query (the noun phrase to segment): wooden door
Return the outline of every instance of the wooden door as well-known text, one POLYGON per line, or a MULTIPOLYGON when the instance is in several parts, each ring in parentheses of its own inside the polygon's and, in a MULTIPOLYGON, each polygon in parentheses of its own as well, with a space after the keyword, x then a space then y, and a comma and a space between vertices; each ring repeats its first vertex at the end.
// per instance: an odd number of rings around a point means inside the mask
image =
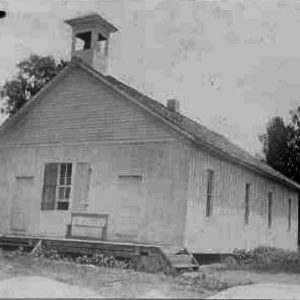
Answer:
POLYGON ((31 210, 31 201, 33 182, 33 177, 17 177, 16 180, 14 189, 12 197, 11 216, 10 220, 11 230, 13 233, 20 234, 24 234, 28 232, 31 210))
POLYGON ((119 176, 118 181, 119 207, 119 212, 116 217, 117 229, 116 237, 124 241, 134 241, 138 239, 143 215, 143 211, 142 186, 142 176, 119 176))
POLYGON ((89 163, 77 163, 76 166, 75 182, 74 186, 73 193, 72 212, 85 212, 88 210, 89 200, 90 178, 91 176, 91 168, 89 163))

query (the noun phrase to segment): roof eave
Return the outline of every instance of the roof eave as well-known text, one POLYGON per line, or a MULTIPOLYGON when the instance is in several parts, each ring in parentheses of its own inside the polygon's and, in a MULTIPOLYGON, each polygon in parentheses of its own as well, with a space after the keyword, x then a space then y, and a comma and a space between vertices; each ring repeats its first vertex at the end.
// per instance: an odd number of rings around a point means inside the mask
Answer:
POLYGON ((116 27, 105 19, 101 17, 97 14, 92 14, 90 15, 82 16, 75 18, 70 19, 63 21, 67 24, 71 26, 75 26, 81 23, 82 23, 82 21, 94 23, 97 23, 105 27, 111 33, 118 31, 118 28, 116 27))

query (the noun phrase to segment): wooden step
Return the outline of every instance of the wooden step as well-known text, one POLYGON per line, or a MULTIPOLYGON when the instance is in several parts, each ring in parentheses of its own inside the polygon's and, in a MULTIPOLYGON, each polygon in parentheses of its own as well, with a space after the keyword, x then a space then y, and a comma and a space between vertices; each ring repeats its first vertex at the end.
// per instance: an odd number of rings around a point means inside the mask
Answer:
POLYGON ((173 267, 178 271, 182 271, 180 270, 187 271, 194 271, 198 270, 199 266, 198 265, 190 264, 186 264, 182 265, 177 265, 173 267))
POLYGON ((21 238, 9 237, 0 237, 0 247, 4 249, 8 249, 6 248, 12 249, 13 247, 13 249, 21 247, 25 249, 33 249, 35 246, 38 240, 36 239, 21 238))
POLYGON ((170 263, 171 266, 176 270, 180 271, 184 270, 185 271, 193 271, 198 269, 200 267, 199 266, 197 262, 194 258, 192 254, 174 254, 166 253, 164 252, 165 255, 170 263))
POLYGON ((188 264, 192 263, 193 259, 190 255, 168 255, 169 260, 173 263, 171 264, 188 264))

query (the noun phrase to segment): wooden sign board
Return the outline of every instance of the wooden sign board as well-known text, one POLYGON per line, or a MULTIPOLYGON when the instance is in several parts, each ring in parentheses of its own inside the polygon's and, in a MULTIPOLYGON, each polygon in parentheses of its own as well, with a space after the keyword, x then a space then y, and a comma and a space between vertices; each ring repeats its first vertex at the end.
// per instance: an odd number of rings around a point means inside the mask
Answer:
POLYGON ((103 227, 105 226, 107 221, 106 218, 106 217, 99 218, 99 217, 79 216, 74 216, 72 222, 73 226, 82 226, 99 227, 103 227))
POLYGON ((78 213, 79 214, 74 213, 72 216, 72 226, 71 233, 72 231, 72 236, 77 237, 91 238, 104 239, 105 237, 105 233, 107 222, 107 215, 88 214, 78 213))
POLYGON ((90 227, 86 227, 74 226, 72 229, 72 236, 76 237, 93 238, 102 239, 103 237, 103 229, 101 228, 90 227))

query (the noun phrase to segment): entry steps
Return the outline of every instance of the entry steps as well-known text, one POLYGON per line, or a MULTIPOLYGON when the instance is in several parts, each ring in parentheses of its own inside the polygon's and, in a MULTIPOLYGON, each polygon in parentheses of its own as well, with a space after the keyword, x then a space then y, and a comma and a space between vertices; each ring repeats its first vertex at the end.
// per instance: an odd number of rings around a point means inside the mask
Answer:
POLYGON ((198 262, 197 261, 191 253, 186 249, 182 249, 178 247, 174 247, 170 246, 172 247, 161 247, 161 249, 165 256, 166 256, 172 267, 174 269, 181 272, 188 271, 194 271, 198 270, 199 266, 198 262))

